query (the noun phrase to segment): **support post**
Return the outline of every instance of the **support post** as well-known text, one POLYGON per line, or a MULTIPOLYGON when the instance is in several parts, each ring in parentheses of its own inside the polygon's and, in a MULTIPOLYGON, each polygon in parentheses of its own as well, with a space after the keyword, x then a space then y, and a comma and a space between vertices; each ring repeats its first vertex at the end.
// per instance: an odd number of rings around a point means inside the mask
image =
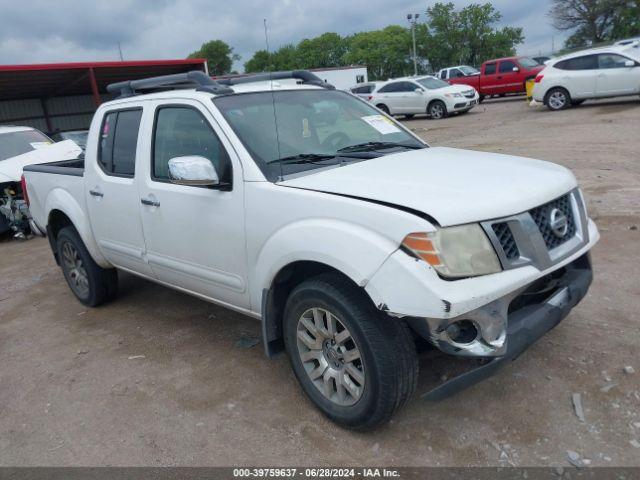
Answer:
POLYGON ((91 86, 94 102, 97 108, 101 105, 101 100, 96 80, 94 70, 93 68, 89 68, 89 74, 91 86))
POLYGON ((40 101, 42 110, 47 129, 47 134, 52 134, 53 130, 51 122, 46 104, 46 99, 42 97, 41 96, 40 101))

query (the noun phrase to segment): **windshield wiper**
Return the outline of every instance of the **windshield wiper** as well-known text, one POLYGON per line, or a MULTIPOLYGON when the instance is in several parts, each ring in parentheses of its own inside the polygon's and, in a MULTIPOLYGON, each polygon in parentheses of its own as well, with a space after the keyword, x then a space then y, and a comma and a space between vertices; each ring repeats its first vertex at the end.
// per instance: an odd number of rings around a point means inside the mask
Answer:
POLYGON ((364 151, 369 151, 385 149, 392 148, 396 148, 419 149, 426 148, 423 146, 402 144, 404 143, 393 142, 373 141, 354 145, 348 146, 337 150, 337 153, 364 151))
POLYGON ((267 162, 268 163, 298 164, 313 163, 318 161, 330 159, 334 159, 337 155, 325 154, 307 153, 303 153, 285 157, 267 162))

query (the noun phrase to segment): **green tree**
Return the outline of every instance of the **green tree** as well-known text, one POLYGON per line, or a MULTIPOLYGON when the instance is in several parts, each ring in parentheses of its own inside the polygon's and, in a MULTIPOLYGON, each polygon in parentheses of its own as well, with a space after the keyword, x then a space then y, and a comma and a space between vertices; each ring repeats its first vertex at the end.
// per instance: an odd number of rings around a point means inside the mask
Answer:
POLYGON ((221 75, 228 74, 231 70, 234 61, 240 60, 240 56, 234 53, 232 48, 228 44, 221 40, 213 40, 203 44, 198 51, 191 53, 187 58, 205 58, 207 61, 208 68, 211 75, 221 75))
POLYGON ((347 50, 347 41, 336 33, 328 32, 314 38, 302 40, 297 46, 297 54, 299 61, 300 68, 322 68, 335 67, 343 65, 344 59, 343 58, 347 50))
POLYGON ((554 0, 549 15, 552 19, 555 28, 562 31, 573 31, 564 44, 566 48, 576 48, 618 39, 628 36, 640 34, 640 0, 554 0))
POLYGON ((343 58, 347 64, 356 64, 367 65, 369 77, 374 80, 381 80, 406 75, 413 71, 411 54, 412 42, 410 30, 397 25, 392 25, 380 30, 361 32, 347 38, 348 45, 347 50, 343 58))
POLYGON ((501 15, 490 3, 469 5, 458 11, 452 2, 444 3, 439 2, 427 9, 427 23, 418 26, 416 33, 418 40, 418 54, 426 59, 434 70, 455 64, 479 65, 486 60, 515 54, 516 46, 524 41, 522 29, 514 27, 503 27, 498 29, 494 25, 501 20, 501 15))

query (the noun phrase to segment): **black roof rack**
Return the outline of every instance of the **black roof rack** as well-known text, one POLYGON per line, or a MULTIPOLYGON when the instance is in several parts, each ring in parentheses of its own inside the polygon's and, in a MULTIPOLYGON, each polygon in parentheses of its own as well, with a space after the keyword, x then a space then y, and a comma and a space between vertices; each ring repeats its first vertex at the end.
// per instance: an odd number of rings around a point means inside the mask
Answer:
POLYGON ((217 80, 218 84, 231 86, 233 85, 263 81, 279 80, 284 79, 294 79, 301 80, 301 84, 314 85, 324 88, 334 90, 334 86, 324 81, 312 72, 304 70, 295 70, 293 71, 289 71, 267 72, 223 78, 217 80))
POLYGON ((219 83, 202 71, 189 71, 191 72, 177 74, 153 77, 143 79, 126 81, 114 83, 107 86, 107 91, 111 93, 119 93, 120 98, 138 95, 147 91, 153 91, 191 88, 196 87, 196 90, 220 95, 225 94, 234 93, 232 89, 219 83))

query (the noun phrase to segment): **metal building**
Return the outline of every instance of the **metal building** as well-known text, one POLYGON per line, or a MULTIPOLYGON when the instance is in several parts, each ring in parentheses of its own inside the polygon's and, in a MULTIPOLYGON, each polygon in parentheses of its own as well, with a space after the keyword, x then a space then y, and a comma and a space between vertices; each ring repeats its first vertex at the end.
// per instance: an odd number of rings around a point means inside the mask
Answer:
POLYGON ((104 101, 111 99, 105 88, 108 84, 119 81, 198 70, 207 72, 206 59, 182 59, 180 60, 163 60, 69 63, 26 65, 0 65, 0 125, 6 124, 31 126, 47 133, 88 128, 97 106, 104 101))

